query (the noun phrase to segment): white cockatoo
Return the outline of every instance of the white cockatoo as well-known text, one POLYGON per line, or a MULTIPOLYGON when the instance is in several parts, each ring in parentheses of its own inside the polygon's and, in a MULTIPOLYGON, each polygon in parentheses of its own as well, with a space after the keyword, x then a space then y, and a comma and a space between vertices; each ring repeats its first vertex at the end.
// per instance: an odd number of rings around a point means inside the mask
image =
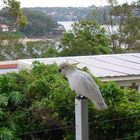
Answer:
POLYGON ((93 79, 89 74, 80 70, 78 70, 72 65, 68 63, 61 63, 60 66, 60 70, 61 74, 65 76, 68 80, 69 83, 72 90, 76 92, 77 96, 81 96, 86 97, 94 102, 95 105, 98 110, 108 109, 107 108, 107 107, 106 103, 105 103, 98 86, 93 79))

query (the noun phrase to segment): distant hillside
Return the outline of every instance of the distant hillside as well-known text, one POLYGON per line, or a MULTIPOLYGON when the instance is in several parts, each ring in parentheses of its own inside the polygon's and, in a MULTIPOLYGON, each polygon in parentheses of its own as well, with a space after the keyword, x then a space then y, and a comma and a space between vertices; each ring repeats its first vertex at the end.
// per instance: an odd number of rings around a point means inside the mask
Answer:
MULTIPOLYGON (((58 25, 57 21, 56 21, 42 12, 36 9, 23 9, 24 13, 27 17, 28 19, 28 24, 27 26, 23 28, 17 29, 17 31, 21 32, 23 34, 28 37, 44 37, 44 36, 48 37, 55 36, 59 36, 64 31, 63 28, 58 25)), ((2 9, 4 10, 0 11, 0 24, 5 24, 9 26, 9 28, 15 28, 14 25, 14 21, 12 17, 8 11, 7 9, 2 9)))
MULTIPOLYGON (((74 7, 45 7, 27 8, 23 9, 24 12, 28 19, 29 24, 26 27, 19 30, 21 33, 25 34, 25 36, 29 37, 33 37, 56 36, 60 36, 63 32, 64 30, 62 26, 58 25, 57 21, 78 21, 82 19, 90 19, 92 18, 98 21, 100 25, 101 24, 105 24, 104 17, 105 12, 106 14, 109 13, 110 8, 109 6, 99 7, 93 6, 89 6, 91 7, 82 7, 78 8, 74 7)), ((7 24, 10 28, 14 28, 14 24, 13 19, 8 12, 4 9, 5 10, 0 11, 0 24, 7 24)), ((113 17, 113 23, 117 23, 119 21, 119 17, 113 17)), ((136 16, 140 16, 138 15, 137 15, 136 11, 134 11, 134 15, 136 16)))
POLYGON ((79 8, 73 7, 47 7, 41 8, 43 7, 29 8, 33 10, 38 10, 43 12, 45 14, 52 17, 54 20, 59 21, 78 21, 85 18, 95 18, 98 22, 102 24, 104 23, 104 19, 103 17, 104 11, 107 12, 109 8, 108 6, 102 7, 91 6, 89 7, 83 7, 79 8))
MULTIPOLYGON (((85 18, 88 19, 94 18, 95 19, 101 24, 105 24, 104 17, 105 12, 107 14, 108 14, 110 10, 110 6, 98 7, 97 7, 93 5, 94 6, 86 7, 78 7, 80 8, 76 7, 43 7, 29 8, 29 9, 41 11, 42 12, 48 16, 52 17, 54 20, 59 21, 78 21, 85 18)), ((113 19, 115 22, 118 21, 117 17, 113 19)), ((134 15, 138 16, 137 15, 137 13, 134 9, 134 15)))
POLYGON ((60 32, 61 34, 61 28, 59 31, 59 26, 57 22, 58 21, 56 21, 42 12, 37 10, 27 9, 23 9, 25 15, 27 16, 29 23, 25 28, 20 29, 20 31, 24 33, 27 36, 31 36, 29 37, 34 36, 51 36, 55 35, 53 36, 59 35, 60 32))

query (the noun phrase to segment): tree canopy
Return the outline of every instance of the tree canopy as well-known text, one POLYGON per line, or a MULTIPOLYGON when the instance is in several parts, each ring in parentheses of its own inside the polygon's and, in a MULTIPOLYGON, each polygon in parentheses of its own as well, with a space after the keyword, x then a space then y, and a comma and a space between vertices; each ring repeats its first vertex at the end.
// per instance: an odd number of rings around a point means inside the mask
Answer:
POLYGON ((117 31, 113 31, 115 30, 112 28, 110 28, 109 33, 111 40, 112 49, 114 53, 124 52, 129 51, 135 49, 136 49, 137 41, 139 40, 140 36, 140 31, 139 33, 140 27, 140 5, 139 7, 140 3, 138 2, 130 5, 127 3, 122 4, 124 5, 113 5, 113 3, 112 2, 111 7, 109 15, 107 17, 107 13, 104 15, 105 17, 106 24, 109 26, 113 26, 114 24, 114 16, 117 20, 117 31))
POLYGON ((7 7, 9 12, 14 18, 15 24, 14 22, 15 26, 17 26, 18 28, 18 26, 22 27, 26 26, 28 22, 27 23, 27 19, 22 10, 20 6, 20 2, 16 0, 3 0, 4 6, 6 6, 7 7))
POLYGON ((21 35, 20 35, 16 33, 0 33, 0 61, 13 60, 21 59, 34 58, 39 58, 52 57, 59 56, 59 51, 57 47, 57 42, 53 41, 37 41, 32 41, 24 42, 24 39, 21 39, 21 35))
MULTIPOLYGON (((7 24, 5 25, 9 26, 9 32, 12 32, 14 28, 15 28, 17 32, 19 32, 23 34, 27 37, 44 37, 57 36, 61 35, 63 31, 57 31, 57 28, 59 28, 58 23, 55 21, 50 17, 46 15, 42 12, 33 10, 26 9, 22 9, 22 11, 27 18, 28 20, 28 24, 25 26, 17 26, 15 22, 16 20, 14 16, 12 16, 10 10, 9 12, 9 8, 3 8, 0 12, 0 24, 7 24)), ((24 20, 23 16, 21 20, 24 20)))
POLYGON ((20 33, 21 32, 25 34, 25 36, 30 37, 34 37, 34 36, 38 37, 43 36, 47 36, 55 34, 54 30, 59 27, 58 26, 58 25, 56 21, 55 21, 50 17, 44 14, 43 12, 30 10, 28 9, 23 9, 24 12, 27 17, 29 22, 27 26, 25 27, 20 29, 20 33))
POLYGON ((81 55, 87 55, 102 54, 106 54, 110 52, 109 47, 109 39, 105 32, 104 28, 103 28, 93 20, 83 20, 81 21, 76 23, 71 27, 73 27, 71 31, 64 33, 63 37, 62 38, 62 46, 63 52, 62 50, 62 55, 68 56, 81 55))

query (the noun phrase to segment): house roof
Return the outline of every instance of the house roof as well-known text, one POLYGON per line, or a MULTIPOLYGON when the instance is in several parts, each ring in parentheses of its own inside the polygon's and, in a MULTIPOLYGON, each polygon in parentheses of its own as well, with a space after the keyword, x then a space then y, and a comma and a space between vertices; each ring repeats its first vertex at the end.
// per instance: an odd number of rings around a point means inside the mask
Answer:
POLYGON ((7 28, 9 27, 5 24, 0 24, 0 27, 3 28, 7 28))
POLYGON ((102 78, 107 78, 130 77, 136 77, 140 79, 140 53, 131 53, 129 54, 119 54, 101 55, 83 56, 69 57, 65 57, 47 58, 27 59, 21 60, 18 61, 21 67, 31 67, 32 62, 35 61, 39 61, 46 64, 50 64, 55 63, 59 64, 63 62, 76 63, 80 63, 76 66, 80 68, 87 67, 94 76, 102 78))
POLYGON ((18 72, 18 63, 15 61, 3 61, 5 62, 0 62, 0 74, 4 74, 8 72, 18 72))

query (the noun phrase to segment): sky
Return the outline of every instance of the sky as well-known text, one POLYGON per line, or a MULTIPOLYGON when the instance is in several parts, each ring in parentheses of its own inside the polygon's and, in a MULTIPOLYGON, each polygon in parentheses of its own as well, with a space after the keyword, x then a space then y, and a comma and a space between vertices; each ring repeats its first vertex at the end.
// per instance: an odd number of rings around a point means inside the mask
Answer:
MULTIPOLYGON (((106 3, 107 0, 17 0, 21 2, 21 7, 85 7, 93 5, 100 6, 107 5, 107 1, 106 3)), ((132 3, 131 2, 135 0, 117 0, 121 5, 124 2, 132 3)))

